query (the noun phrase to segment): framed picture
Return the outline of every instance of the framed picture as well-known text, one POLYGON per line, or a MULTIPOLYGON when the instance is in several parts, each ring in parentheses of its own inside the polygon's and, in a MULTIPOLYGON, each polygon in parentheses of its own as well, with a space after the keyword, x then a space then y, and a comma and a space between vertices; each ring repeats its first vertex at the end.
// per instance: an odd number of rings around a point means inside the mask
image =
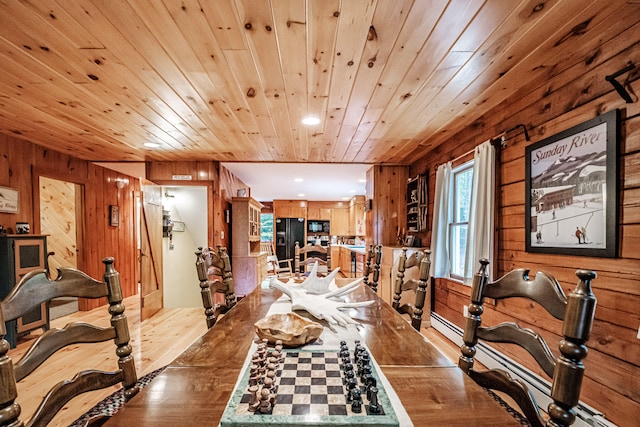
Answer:
POLYGON ((0 212, 9 213, 19 213, 19 193, 17 189, 6 187, 0 187, 0 212))
POLYGON ((119 207, 116 205, 110 205, 109 207, 109 211, 110 223, 109 221, 110 226, 119 226, 119 207))
POLYGON ((605 257, 616 257, 618 240, 618 132, 619 110, 613 110, 567 130, 526 147, 526 171, 525 242, 527 251, 560 254, 605 257))
POLYGON ((177 232, 184 232, 185 230, 185 223, 181 221, 172 221, 173 227, 172 226, 172 231, 177 232))
POLYGON ((407 235, 406 237, 405 235, 404 246, 408 247, 412 247, 414 243, 415 239, 415 236, 411 235, 407 235))

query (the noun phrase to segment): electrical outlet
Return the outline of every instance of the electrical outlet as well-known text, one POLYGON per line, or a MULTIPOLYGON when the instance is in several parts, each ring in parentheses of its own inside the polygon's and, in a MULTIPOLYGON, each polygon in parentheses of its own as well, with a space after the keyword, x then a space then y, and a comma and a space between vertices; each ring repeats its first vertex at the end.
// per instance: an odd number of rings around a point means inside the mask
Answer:
POLYGON ((640 327, 639 325, 638 331, 637 338, 640 339, 640 327))
MULTIPOLYGON (((468 316, 468 307, 469 306, 465 305, 463 307, 463 314, 465 317, 468 316)), ((639 333, 640 335, 640 332, 639 333)))
POLYGON ((224 231, 221 231, 220 233, 220 237, 223 241, 224 237, 224 231))

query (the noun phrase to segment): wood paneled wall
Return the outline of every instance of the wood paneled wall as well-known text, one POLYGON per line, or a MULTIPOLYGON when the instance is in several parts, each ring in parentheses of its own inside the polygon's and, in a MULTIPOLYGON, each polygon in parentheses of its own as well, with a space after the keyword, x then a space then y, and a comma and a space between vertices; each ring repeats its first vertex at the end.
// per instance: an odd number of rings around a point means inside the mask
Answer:
MULTIPOLYGON (((101 261, 104 257, 111 256, 115 258, 115 267, 120 272, 124 296, 136 295, 139 275, 139 265, 137 259, 135 212, 135 195, 140 189, 138 179, 75 158, 69 155, 52 151, 7 135, 0 135, 0 185, 18 189, 20 197, 18 214, 0 213, 0 223, 6 228, 14 229, 16 221, 26 221, 30 223, 34 234, 40 232, 39 190, 38 176, 45 176, 82 185, 84 189, 83 194, 83 223, 76 226, 83 228, 84 239, 78 242, 78 268, 95 278, 100 279, 104 273, 104 266, 101 261), (117 205, 120 209, 120 225, 116 227, 109 225, 109 205, 117 205), (123 182, 119 187, 116 182, 123 182)), ((88 301, 81 305, 81 309, 89 309, 102 304, 96 301, 88 301)))
MULTIPOLYGON (((597 47, 574 53, 572 63, 566 58, 557 58, 557 63, 545 64, 545 70, 537 70, 530 87, 503 103, 491 113, 480 118, 473 127, 451 137, 440 149, 414 163, 411 168, 412 176, 427 169, 430 173, 430 219, 432 213, 436 166, 461 155, 480 143, 520 124, 525 124, 532 141, 526 141, 521 130, 507 134, 507 146, 502 150, 499 160, 498 252, 494 260, 498 276, 518 267, 547 271, 555 275, 567 294, 578 283, 574 272, 580 268, 597 270, 598 277, 593 283, 598 303, 592 335, 588 343, 589 353, 585 361, 586 374, 580 399, 604 412, 605 417, 620 425, 631 425, 630 414, 640 414, 640 342, 636 337, 640 323, 640 232, 640 119, 640 103, 626 104, 604 77, 626 66, 629 61, 640 64, 639 24, 600 43, 597 47), (619 257, 615 259, 531 253, 525 252, 525 147, 617 107, 622 111, 620 149, 620 228, 619 257)), ((561 331, 559 322, 547 316, 540 316, 524 303, 514 308, 485 305, 489 321, 515 320, 528 327, 542 328, 542 336, 557 342, 561 331)), ((463 306, 469 303, 469 288, 453 281, 435 279, 435 311, 459 326, 464 327, 463 306)), ((515 353, 502 346, 503 351, 533 370, 534 364, 520 353, 515 353)), ((637 73, 630 79, 636 93, 640 93, 637 73)))
POLYGON ((209 206, 208 213, 208 237, 209 245, 213 247, 219 244, 232 250, 230 245, 231 239, 230 233, 231 229, 226 212, 231 210, 231 200, 240 188, 249 188, 244 182, 240 180, 227 169, 222 166, 216 161, 180 161, 178 162, 146 162, 146 175, 148 179, 159 185, 172 186, 206 186, 209 206), (191 180, 184 180, 186 176, 191 177, 191 180))
POLYGON ((372 209, 366 213, 367 244, 398 245, 398 236, 406 226, 406 191, 409 174, 409 168, 405 166, 389 166, 377 165, 370 168, 367 172, 366 199, 372 199, 372 209))

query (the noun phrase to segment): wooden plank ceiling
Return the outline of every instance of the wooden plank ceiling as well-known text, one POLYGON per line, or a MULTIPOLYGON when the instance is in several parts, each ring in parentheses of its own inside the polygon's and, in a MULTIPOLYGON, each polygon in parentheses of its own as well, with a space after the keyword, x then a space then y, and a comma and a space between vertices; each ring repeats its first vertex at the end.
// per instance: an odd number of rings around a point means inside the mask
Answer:
POLYGON ((618 14, 639 13, 637 1, 514 0, 93 0, 0 0, 0 131, 87 160, 118 161, 167 160, 192 160, 409 164, 518 91, 553 68, 563 67, 563 60, 578 51, 586 32, 592 40, 606 34, 607 22, 618 14), (307 113, 321 118, 321 124, 305 128, 300 121, 307 113), (159 149, 146 148, 144 142, 160 143, 159 149))

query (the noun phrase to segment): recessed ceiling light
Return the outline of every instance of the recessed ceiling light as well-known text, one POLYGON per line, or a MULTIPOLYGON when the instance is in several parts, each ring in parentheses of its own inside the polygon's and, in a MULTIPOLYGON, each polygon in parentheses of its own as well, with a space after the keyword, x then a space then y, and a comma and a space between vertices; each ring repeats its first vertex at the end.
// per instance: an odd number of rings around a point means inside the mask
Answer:
POLYGON ((301 178, 294 178, 294 182, 303 182, 303 179, 301 178))
POLYGON ((298 193, 298 197, 303 197, 306 195, 303 193, 298 193))
POLYGON ((366 179, 359 179, 359 182, 362 183, 366 183, 366 179))
POLYGON ((143 145, 148 148, 156 148, 160 147, 160 144, 151 142, 147 142, 143 144, 143 145))
POLYGON ((306 125, 316 125, 320 123, 320 119, 317 117, 311 116, 307 116, 302 119, 302 123, 306 125))

